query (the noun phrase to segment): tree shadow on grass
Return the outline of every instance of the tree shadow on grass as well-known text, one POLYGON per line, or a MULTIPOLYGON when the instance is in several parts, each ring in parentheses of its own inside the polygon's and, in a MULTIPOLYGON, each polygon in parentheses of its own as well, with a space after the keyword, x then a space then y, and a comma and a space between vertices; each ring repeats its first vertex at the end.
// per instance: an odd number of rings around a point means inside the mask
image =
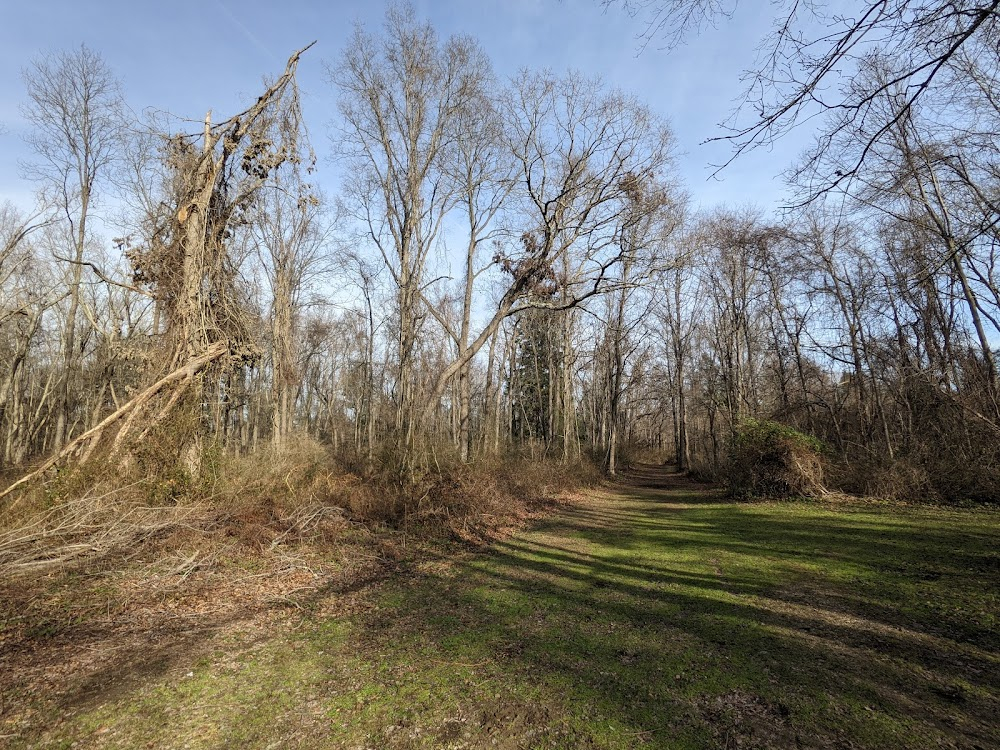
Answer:
POLYGON ((660 747, 740 739, 751 746, 927 746, 941 742, 985 748, 1000 742, 994 719, 1000 706, 1000 660, 996 633, 984 621, 970 621, 961 610, 940 613, 912 599, 937 596, 961 605, 953 590, 958 584, 980 587, 978 602, 996 601, 996 578, 986 575, 997 532, 916 514, 893 519, 885 511, 843 512, 799 506, 742 506, 699 494, 691 488, 652 473, 602 500, 565 509, 529 533, 496 545, 491 554, 463 560, 452 577, 429 576, 399 592, 393 607, 366 622, 369 639, 384 648, 386 637, 396 639, 399 660, 418 660, 429 652, 458 664, 476 664, 483 680, 519 684, 525 695, 563 696, 568 710, 592 725, 624 725, 623 734, 660 747))
MULTIPOLYGON (((462 557, 434 573, 387 576, 390 566, 349 582, 333 582, 298 604, 318 608, 379 581, 386 584, 377 611, 357 614, 355 634, 343 653, 325 632, 322 617, 304 618, 303 641, 271 649, 275 662, 258 663, 260 681, 281 686, 307 674, 306 694, 326 690, 352 747, 363 724, 377 747, 862 747, 1000 747, 995 717, 1000 713, 1000 648, 995 623, 997 595, 997 517, 926 509, 839 508, 824 504, 736 504, 654 469, 643 469, 628 483, 610 487, 537 523, 530 531, 495 545, 489 553, 462 557), (286 669, 288 679, 269 677, 267 671, 286 669), (430 734, 416 731, 424 719, 432 725, 430 734)), ((105 700, 125 669, 161 682, 211 643, 214 630, 207 628, 149 644, 130 639, 110 662, 75 681, 59 698, 61 705, 85 706, 93 694, 105 700)), ((256 714, 299 731, 300 695, 287 695, 287 706, 270 693, 219 674, 221 684, 239 686, 244 705, 230 707, 230 747, 256 714)), ((329 714, 320 714, 316 737, 336 748, 343 737, 330 733, 329 714)), ((172 718, 152 713, 148 723, 169 728, 172 718)), ((200 683, 210 699, 217 694, 209 678, 200 683)))
MULTIPOLYGON (((99 738, 79 734, 83 725, 76 725, 72 718, 103 710, 111 717, 116 701, 126 701, 123 716, 133 711, 150 711, 151 702, 144 699, 151 690, 175 691, 195 669, 200 675, 214 668, 213 653, 232 652, 234 639, 241 654, 255 653, 289 630, 287 623, 303 619, 302 605, 292 600, 263 602, 250 596, 243 602, 224 601, 227 607, 219 612, 184 612, 175 615, 159 610, 140 620, 127 617, 60 624, 48 634, 10 638, 0 644, 0 723, 18 732, 0 733, 0 746, 61 746, 59 736, 64 731, 74 736, 74 745, 89 746, 99 738)), ((322 599, 333 601, 361 593, 385 580, 391 571, 389 566, 377 565, 363 571, 345 570, 343 576, 335 576, 322 590, 322 599)), ((169 730, 178 720, 167 713, 178 708, 168 703, 142 720, 153 738, 148 746, 159 746, 162 737, 155 733, 169 730)), ((231 705, 233 716, 254 716, 261 707, 231 705)), ((110 746, 129 747, 135 743, 120 744, 110 746)), ((265 697, 262 706, 273 700, 265 697)))

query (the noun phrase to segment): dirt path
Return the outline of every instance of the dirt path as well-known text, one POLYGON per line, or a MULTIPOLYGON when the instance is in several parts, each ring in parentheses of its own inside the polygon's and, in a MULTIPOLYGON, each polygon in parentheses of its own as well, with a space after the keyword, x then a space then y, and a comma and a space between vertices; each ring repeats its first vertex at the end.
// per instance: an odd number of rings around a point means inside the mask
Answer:
POLYGON ((143 683, 115 691, 98 688, 36 735, 7 738, 15 747, 530 748, 773 748, 1000 747, 1000 646, 997 631, 1000 518, 996 512, 813 503, 734 504, 658 467, 640 467, 624 480, 578 497, 532 527, 483 552, 423 558, 412 571, 389 578, 344 615, 335 593, 300 602, 285 623, 250 635, 233 632, 219 636, 194 659, 177 658, 143 683))

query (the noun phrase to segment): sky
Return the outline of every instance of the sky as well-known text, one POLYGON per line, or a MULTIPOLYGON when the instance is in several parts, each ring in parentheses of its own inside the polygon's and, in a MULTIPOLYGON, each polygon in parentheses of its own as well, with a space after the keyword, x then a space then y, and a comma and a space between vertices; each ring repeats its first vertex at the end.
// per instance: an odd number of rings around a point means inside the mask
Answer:
MULTIPOLYGON (((357 21, 377 32, 387 6, 380 0, 313 2, 305 0, 174 0, 165 3, 142 0, 4 0, 4 23, 0 25, 0 199, 29 207, 34 186, 20 177, 19 163, 32 156, 23 141, 26 126, 18 110, 25 97, 21 72, 32 59, 49 52, 71 49, 83 43, 100 54, 123 82, 128 102, 137 112, 149 107, 199 121, 210 108, 219 121, 258 96, 263 75, 279 75, 289 54, 316 39, 317 43, 300 61, 299 78, 307 127, 320 160, 319 183, 328 196, 339 192, 336 167, 330 162, 330 134, 337 120, 336 92, 325 80, 324 63, 335 63, 357 21)), ((605 10, 599 0, 414 0, 417 15, 432 22, 441 36, 466 33, 479 40, 500 75, 512 75, 522 67, 578 70, 587 75, 600 75, 608 84, 634 93, 669 120, 678 142, 678 174, 696 207, 753 203, 766 210, 780 206, 783 193, 779 174, 805 145, 802 131, 780 142, 774 151, 760 151, 744 156, 717 179, 710 179, 711 165, 725 160, 730 152, 727 143, 701 145, 706 138, 722 134, 718 124, 728 117, 740 92, 740 73, 754 63, 755 49, 772 22, 767 12, 760 16, 750 2, 741 3, 732 19, 723 19, 671 52, 650 45, 638 54, 642 19, 630 17, 618 6, 605 10)))

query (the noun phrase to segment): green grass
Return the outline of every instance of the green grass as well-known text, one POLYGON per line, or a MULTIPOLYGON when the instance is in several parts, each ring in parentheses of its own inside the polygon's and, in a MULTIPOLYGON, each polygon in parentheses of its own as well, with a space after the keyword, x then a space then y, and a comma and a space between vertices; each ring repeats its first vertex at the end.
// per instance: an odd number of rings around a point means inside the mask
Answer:
POLYGON ((483 554, 463 554, 429 572, 393 579, 380 590, 370 608, 341 622, 308 615, 299 626, 251 643, 219 643, 216 652, 189 669, 164 673, 122 694, 94 700, 51 726, 40 746, 163 747, 457 748, 978 747, 1000 747, 1000 627, 1000 514, 988 511, 810 502, 739 504, 675 483, 671 489, 635 485, 597 493, 483 554))

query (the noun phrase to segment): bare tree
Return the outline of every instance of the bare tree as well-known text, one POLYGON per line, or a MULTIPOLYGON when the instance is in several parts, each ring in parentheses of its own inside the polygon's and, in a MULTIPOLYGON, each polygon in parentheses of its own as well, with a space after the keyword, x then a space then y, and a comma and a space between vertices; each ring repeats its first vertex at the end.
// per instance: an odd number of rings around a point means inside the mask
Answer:
POLYGON ((693 364, 695 331, 700 321, 698 311, 702 291, 694 272, 693 254, 687 246, 693 241, 685 236, 678 244, 684 250, 677 253, 669 267, 659 277, 660 288, 657 313, 662 325, 666 348, 666 371, 669 383, 671 412, 673 423, 675 462, 679 470, 684 471, 691 469, 691 454, 689 432, 688 399, 689 389, 687 381, 693 364))
POLYGON ((290 184, 277 175, 273 179, 273 185, 265 189, 258 204, 251 231, 270 289, 270 304, 272 384, 272 442, 281 446, 291 430, 293 407, 301 374, 296 370, 300 355, 296 351, 296 334, 306 302, 304 296, 317 277, 327 269, 324 265, 326 230, 319 198, 293 173, 290 184))
MULTIPOLYGON (((897 118, 891 146, 892 179, 889 185, 877 186, 869 179, 869 195, 874 187, 879 195, 870 197, 868 204, 874 202, 884 210, 900 219, 904 215, 917 232, 934 236, 942 251, 925 272, 933 275, 946 268, 956 279, 978 342, 989 388, 994 394, 993 416, 1000 418, 1000 404, 997 400, 997 367, 987 328, 991 321, 994 336, 1000 332, 1000 321, 985 308, 973 285, 969 271, 974 249, 985 228, 976 221, 970 223, 962 220, 963 202, 974 203, 976 190, 971 197, 967 188, 976 186, 952 144, 929 142, 920 130, 911 107, 897 118)), ((889 107, 906 107, 898 94, 888 100, 889 107)), ((987 290, 993 289, 986 273, 984 279, 987 290)), ((880 149, 882 157, 888 149, 880 149)), ((993 314, 1000 312, 995 306, 993 314)))
MULTIPOLYGON (((119 457, 133 439, 140 440, 183 405, 183 397, 193 389, 197 396, 190 401, 200 409, 205 370, 223 361, 233 367, 255 358, 259 352, 246 310, 244 293, 233 261, 231 240, 233 227, 250 213, 260 188, 284 163, 301 161, 301 119, 294 76, 302 50, 291 56, 283 72, 248 109, 215 125, 206 117, 202 134, 169 137, 165 151, 169 179, 161 206, 166 209, 149 223, 156 231, 141 245, 131 247, 127 253, 135 269, 137 282, 150 286, 164 302, 167 346, 162 364, 168 372, 1 493, 0 498, 48 470, 53 465, 79 452, 79 461, 86 462, 100 444, 103 435, 117 427, 109 452, 119 457)), ((200 467, 201 424, 193 434, 179 436, 180 453, 193 473, 200 467)))
POLYGON ((622 178, 628 201, 628 207, 622 218, 616 241, 622 253, 622 260, 613 285, 615 289, 610 297, 605 336, 608 344, 607 411, 608 433, 604 466, 609 475, 616 475, 623 422, 622 401, 625 396, 627 369, 639 348, 635 331, 644 324, 651 307, 651 299, 642 293, 650 284, 655 275, 664 270, 663 251, 677 222, 677 212, 669 192, 662 186, 645 182, 631 175, 622 178))
POLYGON ((24 389, 18 387, 23 381, 29 353, 42 329, 42 320, 45 313, 62 299, 58 286, 46 277, 46 265, 39 262, 39 250, 31 244, 31 236, 50 222, 41 211, 28 215, 19 211, 11 204, 5 203, 0 206, 0 350, 4 368, 0 373, 0 430, 3 436, 3 451, 0 457, 0 465, 14 462, 25 451, 24 436, 33 426, 33 420, 24 419, 24 389))
POLYGON ((361 393, 357 400, 355 434, 356 449, 360 450, 362 426, 364 431, 365 457, 370 466, 374 460, 376 446, 380 388, 376 372, 376 349, 378 332, 385 320, 376 315, 376 297, 380 268, 356 252, 346 252, 341 255, 340 260, 344 272, 361 295, 362 306, 357 315, 362 321, 364 346, 360 377, 361 393))
POLYGON ((355 215, 366 227, 368 235, 379 251, 397 289, 398 341, 396 383, 396 430, 404 473, 411 473, 416 420, 416 397, 414 361, 418 327, 425 312, 420 308, 428 255, 441 232, 442 222, 455 201, 453 181, 444 164, 450 140, 457 131, 459 115, 478 102, 486 58, 471 39, 454 37, 442 42, 430 25, 418 22, 410 7, 392 6, 386 15, 383 37, 374 37, 359 26, 338 65, 330 71, 330 77, 341 92, 340 107, 344 124, 338 147, 348 159, 354 174, 347 187, 355 215))
MULTIPOLYGON (((492 75, 484 68, 482 72, 483 84, 477 93, 477 100, 459 112, 453 123, 455 129, 451 136, 452 146, 445 168, 451 178, 456 200, 455 210, 462 216, 467 230, 463 275, 458 288, 460 308, 458 325, 451 325, 445 316, 436 314, 433 304, 429 308, 454 341, 459 359, 465 359, 470 344, 473 310, 476 299, 476 282, 492 265, 492 261, 483 263, 480 249, 501 236, 502 230, 498 221, 515 185, 515 163, 503 141, 502 123, 492 93, 492 75)), ((467 362, 458 372, 458 439, 461 461, 469 461, 472 446, 471 413, 471 362, 467 362)))
MULTIPOLYGON (((782 0, 771 32, 762 45, 762 53, 755 68, 745 73, 743 99, 727 127, 728 133, 709 140, 729 140, 735 149, 727 164, 749 150, 772 142, 800 123, 824 114, 827 118, 813 147, 791 176, 802 187, 801 202, 810 202, 833 188, 849 187, 852 179, 862 171, 872 148, 883 140, 912 106, 933 94, 961 62, 962 52, 974 47, 995 58, 1000 24, 1000 0, 963 0, 956 2, 907 0, 858 2, 851 10, 827 8, 819 3, 782 0), (834 145, 848 130, 858 135, 853 162, 833 167, 828 157, 839 157, 834 145), (879 111, 878 97, 897 89, 903 91, 902 106, 886 119, 879 111), (886 75, 879 80, 859 76, 877 59, 886 66, 886 75)), ((659 37, 674 45, 708 21, 732 13, 737 0, 601 0, 605 7, 620 4, 630 13, 647 15, 647 25, 641 37, 647 42, 659 37)))
POLYGON ((62 362, 53 446, 57 451, 66 440, 70 408, 70 390, 77 364, 76 335, 85 252, 93 203, 97 199, 101 181, 119 153, 124 122, 122 94, 118 80, 99 54, 82 45, 79 49, 38 59, 22 73, 29 99, 22 112, 32 127, 27 139, 37 158, 24 166, 25 174, 39 182, 47 200, 56 206, 67 224, 70 246, 63 260, 69 263, 69 304, 62 336, 62 362))

